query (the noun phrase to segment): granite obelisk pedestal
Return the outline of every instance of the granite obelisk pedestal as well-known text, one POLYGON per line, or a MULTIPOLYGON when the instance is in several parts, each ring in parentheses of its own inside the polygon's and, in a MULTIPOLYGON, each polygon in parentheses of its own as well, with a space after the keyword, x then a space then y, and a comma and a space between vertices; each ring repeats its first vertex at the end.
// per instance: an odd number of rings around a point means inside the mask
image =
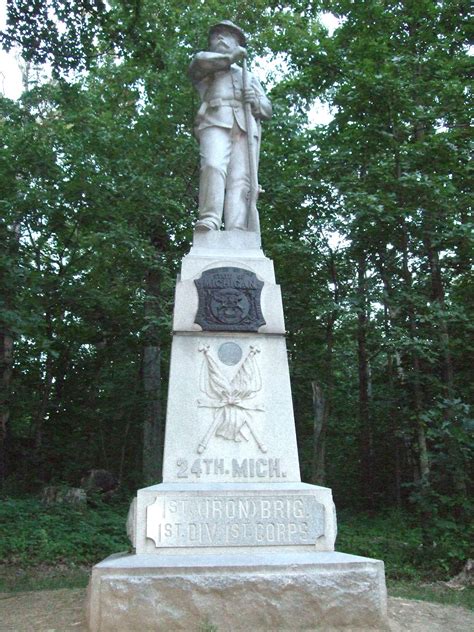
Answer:
POLYGON ((197 630, 208 624, 222 630, 387 629, 386 596, 383 562, 335 552, 336 518, 330 489, 301 483, 299 470, 280 290, 275 281, 272 262, 262 254, 258 233, 235 231, 195 232, 193 247, 183 261, 176 289, 163 474, 163 483, 139 490, 129 516, 129 532, 136 552, 109 557, 93 568, 88 597, 88 620, 91 631, 170 630, 197 630))

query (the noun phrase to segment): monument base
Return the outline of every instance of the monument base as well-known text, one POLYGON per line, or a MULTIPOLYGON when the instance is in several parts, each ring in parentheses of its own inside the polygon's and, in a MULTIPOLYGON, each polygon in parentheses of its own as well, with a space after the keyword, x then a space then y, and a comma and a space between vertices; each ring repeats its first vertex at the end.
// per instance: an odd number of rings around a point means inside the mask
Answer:
POLYGON ((268 549, 254 554, 152 555, 119 554, 111 556, 94 567, 88 591, 88 622, 92 632, 111 632, 189 630, 244 631, 337 630, 389 630, 383 561, 334 552, 276 552, 268 549))

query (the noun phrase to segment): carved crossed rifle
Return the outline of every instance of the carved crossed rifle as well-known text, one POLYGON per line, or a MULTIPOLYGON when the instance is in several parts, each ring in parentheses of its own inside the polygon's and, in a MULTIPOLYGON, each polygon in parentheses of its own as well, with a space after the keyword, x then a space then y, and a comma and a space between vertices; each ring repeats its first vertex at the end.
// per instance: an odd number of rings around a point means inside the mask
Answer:
POLYGON ((266 453, 267 449, 249 423, 252 421, 251 411, 264 411, 263 404, 252 402, 262 387, 262 383, 259 369, 255 359, 256 354, 260 352, 258 348, 251 346, 248 355, 230 382, 223 373, 210 353, 210 345, 201 345, 198 350, 204 354, 204 358, 200 378, 200 390, 208 396, 208 400, 198 400, 198 406, 214 410, 213 421, 198 446, 197 451, 200 455, 205 451, 212 436, 214 435, 238 442, 243 439, 249 441, 244 430, 246 428, 255 441, 261 452, 266 453))

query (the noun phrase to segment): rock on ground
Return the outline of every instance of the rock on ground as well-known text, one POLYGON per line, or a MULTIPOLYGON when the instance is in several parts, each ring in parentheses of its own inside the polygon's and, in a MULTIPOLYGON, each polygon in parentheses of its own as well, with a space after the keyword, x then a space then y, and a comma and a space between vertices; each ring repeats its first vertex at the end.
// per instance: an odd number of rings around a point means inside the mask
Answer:
MULTIPOLYGON (((61 589, 60 590, 40 591, 17 593, 0 593, 0 631, 31 632, 87 632, 84 614, 85 589, 61 589)), ((458 607, 397 598, 389 598, 389 612, 393 632, 472 632, 474 628, 474 612, 458 607)), ((297 627, 287 632, 297 632, 297 627)))

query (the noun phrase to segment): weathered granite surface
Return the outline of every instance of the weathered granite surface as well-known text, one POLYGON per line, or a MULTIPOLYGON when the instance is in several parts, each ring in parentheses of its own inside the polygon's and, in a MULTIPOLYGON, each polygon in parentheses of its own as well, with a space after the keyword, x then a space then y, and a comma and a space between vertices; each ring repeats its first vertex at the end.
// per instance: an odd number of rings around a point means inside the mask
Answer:
POLYGON ((383 630, 388 628, 383 562, 339 553, 279 553, 270 550, 255 555, 164 555, 159 557, 142 555, 112 556, 94 568, 89 591, 88 611, 90 628, 93 632, 108 632, 198 630, 211 625, 219 632, 242 630, 262 631, 291 630, 383 630))
POLYGON ((182 336, 175 335, 173 339, 167 414, 163 475, 164 482, 280 482, 300 480, 299 466, 285 341, 282 336, 267 336, 255 334, 201 334, 182 336), (223 346, 230 343, 241 350, 241 360, 235 365, 224 363, 220 358, 223 346))
POLYGON ((192 247, 188 255, 183 258, 181 272, 176 285, 173 327, 174 332, 199 332, 203 329, 195 320, 198 309, 198 292, 195 282, 200 279, 206 270, 218 268, 233 267, 254 273, 264 284, 261 295, 261 307, 266 323, 258 327, 259 334, 285 334, 285 328, 280 286, 276 284, 273 263, 264 255, 260 245, 260 238, 258 234, 244 231, 210 231, 206 233, 195 233, 192 247))

